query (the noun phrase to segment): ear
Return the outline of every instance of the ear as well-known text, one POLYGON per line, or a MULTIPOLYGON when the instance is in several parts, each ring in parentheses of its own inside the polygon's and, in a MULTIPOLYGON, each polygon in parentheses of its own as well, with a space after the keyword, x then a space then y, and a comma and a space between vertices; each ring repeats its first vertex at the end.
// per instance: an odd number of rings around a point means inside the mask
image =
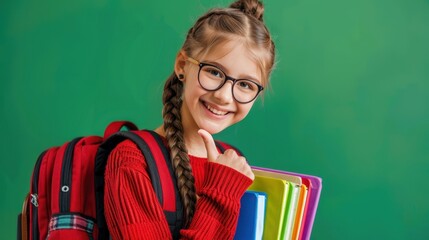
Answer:
MULTIPOLYGON (((186 60, 187 59, 186 54, 183 50, 180 50, 177 55, 176 58, 175 62, 174 69, 176 76, 186 76, 185 70, 186 60)), ((178 79, 181 81, 184 81, 185 79, 185 77, 183 77, 178 79)))

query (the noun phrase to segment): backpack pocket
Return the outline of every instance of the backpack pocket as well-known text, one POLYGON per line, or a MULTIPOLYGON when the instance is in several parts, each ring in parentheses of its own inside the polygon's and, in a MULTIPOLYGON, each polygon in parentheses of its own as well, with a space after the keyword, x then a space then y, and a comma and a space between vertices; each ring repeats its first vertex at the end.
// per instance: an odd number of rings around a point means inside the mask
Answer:
POLYGON ((97 234, 94 231, 96 230, 95 225, 95 219, 78 213, 66 213, 62 214, 56 214, 51 217, 49 224, 49 230, 48 234, 47 239, 58 239, 65 240, 70 239, 89 240, 93 240, 97 234))

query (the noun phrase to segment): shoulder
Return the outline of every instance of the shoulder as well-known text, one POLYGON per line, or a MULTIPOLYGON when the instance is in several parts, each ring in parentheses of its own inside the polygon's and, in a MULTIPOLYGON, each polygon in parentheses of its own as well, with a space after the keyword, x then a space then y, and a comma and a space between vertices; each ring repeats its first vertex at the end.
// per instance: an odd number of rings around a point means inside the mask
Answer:
POLYGON ((137 169, 146 169, 146 164, 145 159, 142 153, 136 144, 132 140, 127 139, 120 143, 113 149, 109 155, 108 160, 106 167, 106 170, 111 169, 117 169, 127 167, 131 167, 137 169))
POLYGON ((118 154, 125 155, 131 155, 140 153, 141 156, 141 153, 139 149, 135 143, 131 140, 127 139, 128 140, 125 140, 120 143, 111 151, 110 156, 118 154))

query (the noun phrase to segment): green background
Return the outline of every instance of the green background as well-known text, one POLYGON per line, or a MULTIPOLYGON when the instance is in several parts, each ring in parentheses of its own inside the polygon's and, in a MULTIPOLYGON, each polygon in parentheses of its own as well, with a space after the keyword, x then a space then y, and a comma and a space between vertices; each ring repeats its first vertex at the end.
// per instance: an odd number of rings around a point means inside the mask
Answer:
MULTIPOLYGON (((215 137, 234 144, 244 151, 252 165, 274 168, 316 175, 323 178, 323 190, 311 239, 429 239, 429 190, 427 186, 429 161, 429 0, 366 0, 354 1, 332 0, 323 1, 311 0, 266 0, 265 5, 265 19, 277 44, 278 62, 271 83, 272 89, 265 92, 264 101, 258 100, 247 119, 215 137)), ((29 188, 31 172, 38 154, 47 147, 61 144, 76 136, 102 133, 106 124, 113 120, 126 119, 134 121, 142 128, 156 128, 161 122, 161 93, 164 81, 172 71, 174 58, 182 43, 186 33, 198 16, 210 7, 227 5, 229 1, 210 0, 152 1, 106 1, 8 0, 0 2, 0 23, 1 135, 0 213, 1 239, 14 239, 16 232, 16 214, 20 211, 22 200, 29 188)))

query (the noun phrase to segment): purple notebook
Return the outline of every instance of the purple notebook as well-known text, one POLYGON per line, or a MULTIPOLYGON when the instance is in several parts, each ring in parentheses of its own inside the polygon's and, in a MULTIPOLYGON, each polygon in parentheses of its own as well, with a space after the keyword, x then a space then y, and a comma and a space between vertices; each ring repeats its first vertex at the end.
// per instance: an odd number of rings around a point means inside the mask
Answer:
POLYGON ((279 170, 264 168, 260 167, 252 166, 252 168, 266 171, 271 172, 283 173, 301 177, 309 179, 311 183, 311 188, 312 194, 310 195, 307 212, 308 215, 306 216, 302 235, 302 239, 309 240, 311 233, 319 201, 322 187, 322 179, 318 177, 309 175, 291 172, 279 170))

